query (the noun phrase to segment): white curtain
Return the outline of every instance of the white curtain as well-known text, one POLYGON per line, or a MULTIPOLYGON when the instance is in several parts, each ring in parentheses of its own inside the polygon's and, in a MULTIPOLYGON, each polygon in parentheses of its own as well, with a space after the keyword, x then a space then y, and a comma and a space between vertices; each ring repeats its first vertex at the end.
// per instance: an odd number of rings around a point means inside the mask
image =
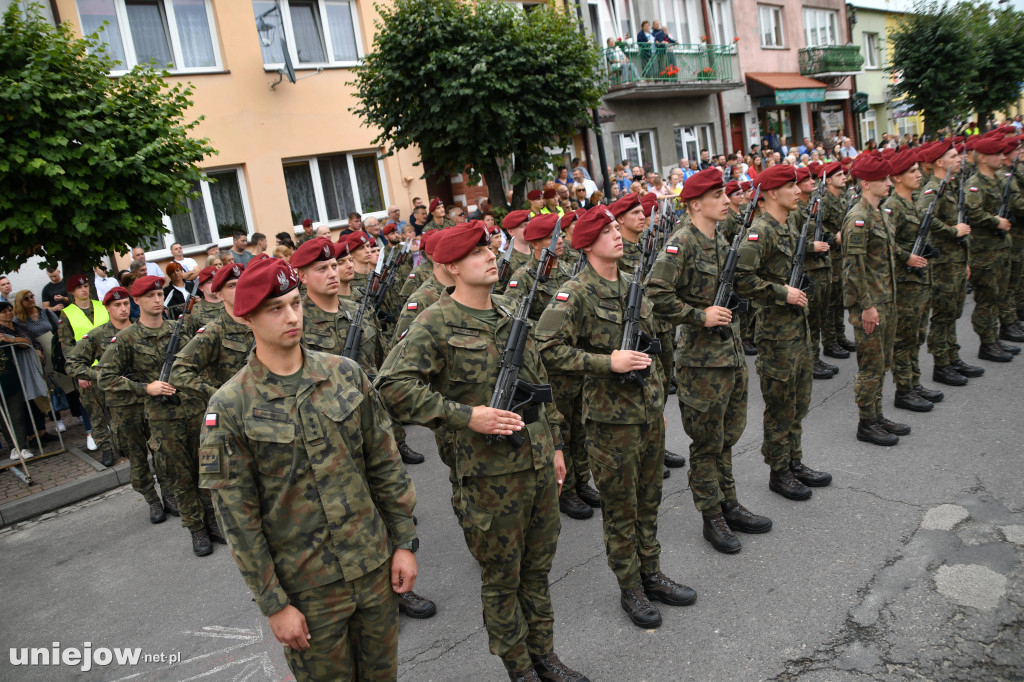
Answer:
POLYGON ((334 60, 339 61, 355 61, 359 58, 355 36, 353 9, 352 4, 347 1, 328 0, 326 7, 327 20, 333 45, 334 60))
POLYGON ((78 7, 84 35, 100 31, 101 38, 108 44, 108 54, 125 66, 125 56, 117 17, 115 13, 113 0, 78 0, 78 7), (109 22, 108 26, 103 26, 104 22, 109 22))
POLYGON ((360 198, 362 213, 384 210, 383 201, 378 170, 376 155, 363 155, 353 157, 360 198))
POLYGON ((358 209, 354 200, 346 155, 340 155, 318 157, 318 164, 327 211, 328 220, 337 220, 344 219, 348 213, 358 209))
POLYGON ((132 2, 126 4, 126 8, 131 36, 136 54, 137 62, 141 64, 154 60, 159 67, 174 66, 164 21, 160 8, 156 2, 132 2))
POLYGON ((185 68, 210 67, 216 66, 216 57, 214 53, 205 0, 173 0, 173 8, 185 68))
POLYGON ((327 61, 321 36, 317 10, 313 2, 291 2, 290 9, 292 26, 295 42, 295 49, 300 63, 322 63, 327 61))
POLYGON ((301 162, 284 165, 284 173, 293 225, 299 225, 304 219, 309 218, 316 221, 321 219, 317 208, 312 178, 308 162, 301 162))
POLYGON ((218 237, 229 237, 236 230, 249 232, 239 185, 238 173, 234 170, 208 172, 208 176, 216 181, 208 185, 218 237))

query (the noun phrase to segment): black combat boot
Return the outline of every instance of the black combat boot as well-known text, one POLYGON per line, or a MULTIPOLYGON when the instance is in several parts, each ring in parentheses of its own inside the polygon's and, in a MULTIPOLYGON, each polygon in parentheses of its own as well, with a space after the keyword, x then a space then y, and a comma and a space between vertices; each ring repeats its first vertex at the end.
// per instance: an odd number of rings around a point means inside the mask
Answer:
POLYGON ((675 377, 671 377, 668 388, 668 393, 671 395, 675 395, 677 392, 677 382, 675 377))
POLYGON ((919 384, 913 387, 913 391, 920 397, 932 403, 940 403, 944 398, 944 393, 940 391, 925 388, 919 384))
POLYGON ((540 679, 552 682, 590 682, 589 678, 563 664, 553 651, 543 656, 530 655, 533 666, 540 679))
POLYGON ((114 465, 115 459, 113 452, 108 449, 102 453, 101 460, 101 464, 105 467, 111 467, 114 465))
POLYGON ((531 666, 519 671, 508 669, 510 680, 513 682, 540 682, 540 678, 534 668, 531 666))
POLYGON ((1024 342, 1024 334, 1011 326, 1002 325, 999 335, 999 339, 1006 341, 1019 343, 1024 342))
POLYGON ((978 355, 980 359, 996 362, 1010 362, 1013 358, 1012 354, 1005 352, 997 343, 981 344, 978 355))
POLYGON ((662 617, 657 608, 652 605, 645 594, 642 584, 630 589, 621 589, 620 605, 627 614, 632 622, 639 627, 651 629, 659 627, 662 623, 662 617))
POLYGON ((869 420, 861 419, 858 424, 856 435, 858 440, 881 446, 891 446, 896 445, 899 441, 899 437, 886 431, 882 428, 873 420, 869 420))
POLYGON ((666 467, 673 468, 680 468, 686 466, 686 458, 683 456, 667 450, 665 452, 665 459, 664 463, 666 467))
POLYGON ((207 534, 211 541, 227 545, 226 540, 215 518, 206 526, 207 534))
POLYGON ((679 584, 669 578, 659 570, 653 573, 641 573, 642 587, 647 598, 652 601, 656 600, 672 606, 687 606, 693 604, 698 596, 694 590, 684 585, 679 584))
POLYGON ((894 400, 894 406, 898 408, 905 409, 917 412, 927 412, 933 409, 934 405, 920 396, 912 390, 907 392, 902 392, 897 390, 894 400))
POLYGON ((850 352, 838 344, 834 344, 824 347, 823 352, 826 356, 839 359, 846 359, 850 357, 850 352))
POLYGON ((877 425, 889 433, 899 436, 909 435, 911 433, 911 429, 910 425, 894 422, 879 414, 876 418, 877 425))
POLYGON ((754 514, 736 501, 726 501, 722 503, 723 517, 731 530, 752 534, 768 533, 773 525, 771 520, 767 517, 754 514))
POLYGON ((599 492, 588 484, 585 483, 577 486, 577 494, 581 500, 593 508, 601 508, 601 501, 599 492))
POLYGON ((671 473, 668 467, 665 467, 663 471, 663 479, 666 479, 670 477, 671 473))
POLYGON ((559 510, 574 519, 581 520, 591 518, 594 513, 592 508, 588 505, 574 492, 570 490, 564 490, 559 497, 559 510))
POLYGON ((197 530, 190 531, 193 551, 197 557, 201 557, 209 555, 213 552, 212 544, 205 528, 197 530))
POLYGON ((414 592, 398 593, 399 603, 399 612, 411 618, 420 619, 425 619, 434 616, 437 612, 436 604, 430 600, 419 595, 414 592))
POLYGON ((955 360, 950 366, 957 372, 967 378, 976 378, 984 375, 985 371, 984 367, 969 365, 960 359, 955 360))
POLYGON ((839 371, 839 367, 823 361, 820 363, 827 369, 832 372, 833 375, 838 375, 839 371))
POLYGON ((414 450, 405 443, 402 443, 397 446, 403 462, 407 464, 418 464, 424 462, 425 460, 424 456, 414 450))
POLYGON ((995 344, 1005 352, 1015 356, 1021 353, 1021 348, 1012 344, 1008 343, 1001 339, 997 339, 995 344))
POLYGON ((852 353, 856 351, 856 343, 844 337, 838 341, 839 346, 843 348, 852 353))
POLYGON ((176 499, 173 494, 169 496, 167 494, 163 494, 162 499, 163 508, 166 513, 176 517, 181 516, 177 506, 176 499))
POLYGON ((812 495, 812 491, 794 476, 790 470, 788 468, 778 471, 771 471, 770 475, 769 486, 770 490, 788 499, 800 501, 810 499, 812 495))
POLYGON ((834 375, 832 371, 826 367, 824 363, 819 360, 815 360, 812 369, 812 375, 815 380, 822 380, 831 379, 834 375))
POLYGON ((150 515, 150 520, 152 524, 158 524, 165 521, 166 517, 163 506, 159 499, 152 500, 148 500, 150 515))
POLYGON ((722 514, 710 515, 703 515, 703 536, 712 546, 717 551, 728 554, 738 553, 741 549, 741 541, 734 535, 722 514))
POLYGON ((752 356, 756 356, 758 353, 757 349, 753 342, 748 339, 742 339, 742 345, 745 355, 752 356))
POLYGON ((790 461, 790 470, 795 478, 808 487, 826 487, 832 482, 832 474, 825 472, 820 472, 812 469, 803 464, 802 461, 790 461))
POLYGON ((933 370, 933 381, 943 384, 953 386, 962 386, 968 383, 967 377, 961 374, 950 364, 945 366, 936 366, 933 370))

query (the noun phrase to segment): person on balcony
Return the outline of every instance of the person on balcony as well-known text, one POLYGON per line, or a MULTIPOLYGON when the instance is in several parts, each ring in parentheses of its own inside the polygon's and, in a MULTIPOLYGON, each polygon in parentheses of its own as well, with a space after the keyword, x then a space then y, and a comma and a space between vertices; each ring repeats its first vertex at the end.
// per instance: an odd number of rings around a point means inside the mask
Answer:
POLYGON ((659 20, 654 20, 652 26, 652 32, 655 42, 661 44, 677 44, 677 41, 673 38, 662 28, 659 20))
POLYGON ((641 25, 641 29, 636 38, 638 44, 651 43, 655 43, 655 37, 652 31, 650 21, 643 21, 641 25))

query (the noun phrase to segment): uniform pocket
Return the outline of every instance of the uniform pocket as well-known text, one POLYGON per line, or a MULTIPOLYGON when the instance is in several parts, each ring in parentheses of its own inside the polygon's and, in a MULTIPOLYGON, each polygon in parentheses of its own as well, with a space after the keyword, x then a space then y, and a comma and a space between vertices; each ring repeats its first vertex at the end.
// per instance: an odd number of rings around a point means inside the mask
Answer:
POLYGON ((780 365, 774 364, 765 360, 759 355, 755 362, 755 369, 760 376, 765 376, 769 378, 784 382, 789 380, 791 369, 780 365))
POLYGON ((491 340, 480 336, 454 333, 447 338, 448 344, 452 350, 453 359, 452 368, 459 368, 451 373, 450 380, 453 384, 461 383, 480 384, 494 382, 492 363, 497 366, 497 358, 492 359, 490 352, 491 340))
MULTIPOLYGON (((294 423, 249 417, 245 417, 242 422, 245 436, 253 453, 257 469, 262 475, 278 478, 285 478, 289 473, 291 467, 293 446, 296 436, 294 423)), ((299 457, 299 467, 304 465, 305 457, 299 457)))

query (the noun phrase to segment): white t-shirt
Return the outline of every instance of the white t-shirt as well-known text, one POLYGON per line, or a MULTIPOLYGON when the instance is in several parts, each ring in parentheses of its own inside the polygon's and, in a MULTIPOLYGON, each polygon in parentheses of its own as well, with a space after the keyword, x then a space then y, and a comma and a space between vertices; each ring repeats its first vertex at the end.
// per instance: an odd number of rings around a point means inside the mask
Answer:
POLYGON ((193 259, 187 257, 183 257, 182 261, 172 261, 177 263, 182 266, 184 272, 190 272, 198 268, 197 262, 193 259))
POLYGON ((157 264, 150 262, 146 262, 146 267, 147 275, 150 276, 163 277, 165 276, 163 272, 157 264))
POLYGON ((98 275, 95 276, 95 286, 99 300, 102 301, 107 293, 113 288, 119 286, 118 281, 112 277, 101 277, 98 275))

